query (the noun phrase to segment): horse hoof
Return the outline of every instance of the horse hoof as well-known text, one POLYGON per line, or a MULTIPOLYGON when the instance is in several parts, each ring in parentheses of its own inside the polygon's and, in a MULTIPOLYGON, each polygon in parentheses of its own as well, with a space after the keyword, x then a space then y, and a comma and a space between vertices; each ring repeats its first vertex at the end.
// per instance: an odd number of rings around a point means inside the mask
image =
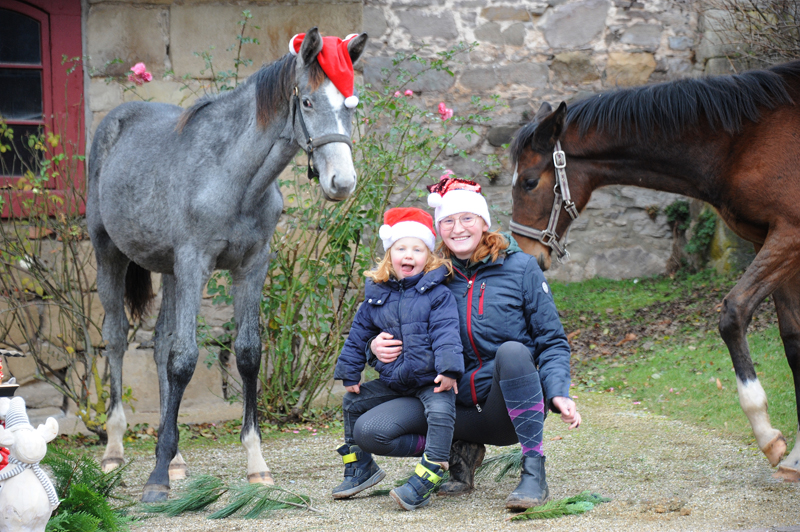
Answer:
POLYGON ((167 500, 170 489, 169 486, 154 484, 145 485, 142 496, 141 502, 147 503, 162 502, 167 500))
POLYGON ((170 481, 186 479, 189 476, 187 464, 170 464, 168 468, 170 481))
POLYGON ((777 466, 786 452, 787 446, 784 436, 779 432, 762 450, 762 451, 768 459, 769 463, 773 467, 777 466))
POLYGON ((779 479, 788 482, 800 482, 800 470, 788 468, 789 467, 779 466, 777 471, 773 474, 773 478, 779 479))
POLYGON ((247 475, 247 479, 250 484, 274 485, 274 481, 269 471, 262 472, 252 473, 247 475))
POLYGON ((111 472, 124 464, 124 459, 120 458, 107 458, 102 460, 101 465, 102 471, 105 473, 111 472))

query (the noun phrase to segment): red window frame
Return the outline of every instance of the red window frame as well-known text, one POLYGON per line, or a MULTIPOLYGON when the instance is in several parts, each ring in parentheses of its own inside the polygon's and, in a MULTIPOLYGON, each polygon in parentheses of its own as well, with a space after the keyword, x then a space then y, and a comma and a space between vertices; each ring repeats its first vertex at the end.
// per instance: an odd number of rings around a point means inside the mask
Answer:
MULTIPOLYGON (((38 69, 42 71, 43 120, 39 121, 8 120, 8 124, 43 125, 44 129, 61 135, 63 145, 68 148, 67 157, 85 154, 85 131, 83 62, 81 11, 81 0, 0 0, 0 8, 17 12, 37 20, 41 26, 41 65, 0 64, 0 67, 20 69, 38 69), (62 63, 62 57, 72 60, 77 57, 80 64, 69 72, 71 63, 62 63)), ((63 172, 49 183, 56 194, 68 194, 72 187, 66 180, 70 178, 83 181, 85 164, 80 163, 73 175, 63 172)), ((4 205, 1 215, 5 218, 11 215, 19 216, 23 210, 20 202, 29 194, 22 192, 13 192, 11 204, 4 205)), ((0 187, 8 189, 20 176, 0 176, 0 187)))

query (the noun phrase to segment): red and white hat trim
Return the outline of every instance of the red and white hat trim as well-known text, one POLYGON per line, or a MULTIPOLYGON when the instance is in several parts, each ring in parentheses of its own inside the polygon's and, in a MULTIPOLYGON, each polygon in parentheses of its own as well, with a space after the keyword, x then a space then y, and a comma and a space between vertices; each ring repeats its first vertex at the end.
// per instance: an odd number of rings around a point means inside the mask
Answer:
MULTIPOLYGON (((348 108, 355 108, 359 102, 358 97, 354 95, 354 71, 348 48, 349 42, 359 35, 354 33, 347 36, 344 40, 331 36, 322 37, 323 43, 323 48, 317 56, 317 60, 326 75, 333 84, 344 96, 344 105, 348 108)), ((293 36, 289 42, 289 53, 297 56, 306 33, 301 33, 293 36)))
POLYGON ((388 210, 384 215, 384 224, 380 227, 379 232, 385 251, 389 250, 395 242, 403 238, 410 237, 417 238, 427 245, 430 251, 434 251, 436 235, 433 226, 433 220, 427 212, 417 208, 394 208, 388 210))
POLYGON ((446 172, 436 184, 427 187, 430 193, 427 199, 429 206, 435 209, 435 221, 437 226, 443 218, 463 212, 468 212, 480 216, 486 223, 487 227, 491 227, 491 219, 487 203, 481 192, 481 186, 473 181, 456 178, 446 172))

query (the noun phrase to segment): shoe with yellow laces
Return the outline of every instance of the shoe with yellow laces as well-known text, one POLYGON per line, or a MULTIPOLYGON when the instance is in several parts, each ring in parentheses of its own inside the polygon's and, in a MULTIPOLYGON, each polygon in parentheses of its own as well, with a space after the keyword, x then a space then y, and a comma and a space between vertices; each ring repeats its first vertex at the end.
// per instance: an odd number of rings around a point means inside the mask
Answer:
POLYGON ((363 451, 356 445, 345 444, 336 450, 342 456, 345 467, 344 481, 332 491, 334 500, 347 498, 375 485, 385 478, 385 473, 374 461, 371 454, 363 451))
POLYGON ((435 490, 443 482, 444 470, 439 464, 428 461, 427 456, 423 454, 421 461, 416 467, 414 473, 403 486, 391 490, 390 494, 401 507, 406 510, 412 510, 424 507, 430 504, 435 490))

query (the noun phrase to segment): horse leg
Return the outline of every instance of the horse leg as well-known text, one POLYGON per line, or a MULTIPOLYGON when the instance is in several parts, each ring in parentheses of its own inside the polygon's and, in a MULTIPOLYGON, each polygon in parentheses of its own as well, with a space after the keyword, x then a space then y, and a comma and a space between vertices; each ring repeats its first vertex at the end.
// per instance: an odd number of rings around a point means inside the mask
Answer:
MULTIPOLYGON (((167 376, 167 365, 175 327, 175 277, 170 274, 162 274, 162 302, 155 328, 154 343, 154 360, 156 364, 159 382, 160 402, 160 415, 163 420, 169 394, 169 382, 167 376)), ((188 470, 179 450, 169 465, 169 480, 179 480, 188 477, 188 470)))
MULTIPOLYGON (((196 339, 197 316, 200 308, 202 289, 210 276, 214 262, 195 253, 184 252, 177 253, 174 269, 174 308, 175 326, 169 346, 168 357, 166 364, 166 385, 161 386, 162 398, 166 392, 166 405, 162 405, 158 440, 156 448, 156 465, 143 489, 142 502, 156 502, 166 500, 169 490, 169 464, 177 455, 179 435, 177 425, 178 413, 183 394, 194 372, 199 354, 196 339)), ((165 351, 159 351, 162 356, 165 351)))
POLYGON ((787 282, 774 292, 773 296, 778 316, 780 332, 784 346, 787 359, 793 375, 798 416, 798 429, 793 450, 780 464, 776 475, 787 480, 800 481, 800 274, 796 274, 792 280, 787 282))
POLYGON ((102 328, 102 334, 106 347, 105 352, 110 370, 110 398, 106 423, 107 445, 101 463, 103 471, 108 472, 124 464, 123 439, 127 424, 121 399, 122 391, 122 369, 123 357, 128 344, 127 337, 129 326, 124 307, 125 277, 130 260, 117 249, 104 230, 93 231, 92 240, 95 249, 97 265, 97 290, 105 313, 102 328))
POLYGON ((795 243, 800 237, 794 229, 781 230, 777 227, 771 230, 764 244, 747 270, 723 301, 719 327, 721 335, 729 350, 737 378, 737 385, 740 404, 751 425, 758 445, 773 467, 777 465, 786 450, 786 441, 781 432, 771 426, 767 410, 767 397, 757 377, 749 351, 746 335, 746 331, 756 307, 769 295, 773 293, 785 282, 795 276, 800 259, 796 257, 795 243))

